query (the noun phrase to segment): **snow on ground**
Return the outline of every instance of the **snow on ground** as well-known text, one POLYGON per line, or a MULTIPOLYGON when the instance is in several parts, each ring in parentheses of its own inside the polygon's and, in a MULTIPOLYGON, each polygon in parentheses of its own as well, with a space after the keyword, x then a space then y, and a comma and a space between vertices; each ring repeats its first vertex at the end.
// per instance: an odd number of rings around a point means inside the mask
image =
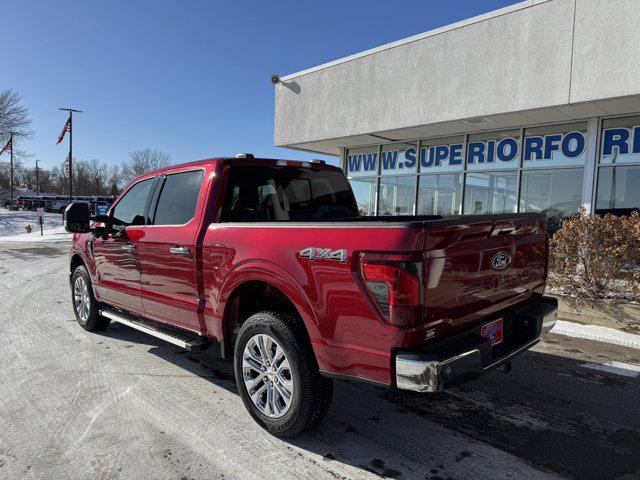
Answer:
POLYGON ((60 214, 52 213, 44 213, 43 236, 40 235, 40 230, 37 212, 25 211, 11 211, 4 209, 0 209, 0 242, 22 242, 26 241, 33 242, 67 241, 71 239, 72 235, 66 232, 62 224, 62 218, 60 214), (26 229, 27 225, 31 225, 33 229, 31 234, 26 233, 26 229))
POLYGON ((585 325, 566 321, 558 320, 552 330, 553 333, 578 338, 597 341, 611 344, 624 346, 630 348, 640 349, 640 335, 633 334, 625 332, 612 328, 594 325, 585 325))

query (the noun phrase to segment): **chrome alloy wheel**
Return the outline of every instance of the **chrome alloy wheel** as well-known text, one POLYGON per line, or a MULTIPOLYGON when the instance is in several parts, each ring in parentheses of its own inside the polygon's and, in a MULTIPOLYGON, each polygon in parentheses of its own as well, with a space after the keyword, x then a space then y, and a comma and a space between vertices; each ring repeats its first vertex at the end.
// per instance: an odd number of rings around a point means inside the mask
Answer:
POLYGON ((244 349, 242 364, 244 385, 252 401, 261 413, 270 418, 280 418, 288 412, 294 399, 295 391, 290 365, 284 350, 276 340, 266 334, 257 334, 250 338, 244 349))
POLYGON ((82 276, 78 276, 75 281, 73 289, 74 305, 75 310, 78 316, 83 323, 86 323, 89 319, 91 303, 91 299, 86 281, 82 276))

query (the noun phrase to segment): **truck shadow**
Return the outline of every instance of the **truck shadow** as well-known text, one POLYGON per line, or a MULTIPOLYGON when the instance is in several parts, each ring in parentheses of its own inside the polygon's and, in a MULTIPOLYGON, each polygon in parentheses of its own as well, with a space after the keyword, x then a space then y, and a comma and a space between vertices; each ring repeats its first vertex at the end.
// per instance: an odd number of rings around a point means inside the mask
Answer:
MULTIPOLYGON (((464 478, 471 474, 477 478, 501 478, 508 475, 543 478, 549 474, 572 478, 588 479, 615 478, 637 474, 640 464, 636 453, 640 450, 640 421, 637 417, 637 400, 640 396, 640 379, 590 370, 583 367, 584 361, 532 351, 515 360, 513 373, 507 375, 496 372, 441 394, 425 395, 394 391, 372 385, 340 381, 335 383, 334 401, 327 418, 307 434, 287 441, 289 449, 340 479, 345 467, 368 471, 380 477, 433 479, 464 478)), ((191 353, 125 327, 114 325, 102 334, 128 342, 143 343, 150 346, 150 353, 237 395, 232 363, 220 360, 216 345, 203 353, 191 353)))

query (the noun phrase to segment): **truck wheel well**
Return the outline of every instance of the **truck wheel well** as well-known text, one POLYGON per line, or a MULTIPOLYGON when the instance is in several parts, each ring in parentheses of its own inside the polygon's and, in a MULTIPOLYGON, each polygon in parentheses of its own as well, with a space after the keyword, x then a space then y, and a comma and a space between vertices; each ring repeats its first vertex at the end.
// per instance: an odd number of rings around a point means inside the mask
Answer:
POLYGON ((79 255, 74 255, 71 260, 70 265, 70 271, 73 272, 78 266, 85 265, 82 259, 79 255))
POLYGON ((311 349, 310 338, 299 313, 295 306, 283 292, 269 283, 261 281, 249 281, 236 288, 228 300, 224 322, 224 329, 225 341, 228 341, 229 353, 232 352, 233 339, 242 325, 251 315, 263 311, 275 311, 285 313, 294 319, 298 332, 311 349))

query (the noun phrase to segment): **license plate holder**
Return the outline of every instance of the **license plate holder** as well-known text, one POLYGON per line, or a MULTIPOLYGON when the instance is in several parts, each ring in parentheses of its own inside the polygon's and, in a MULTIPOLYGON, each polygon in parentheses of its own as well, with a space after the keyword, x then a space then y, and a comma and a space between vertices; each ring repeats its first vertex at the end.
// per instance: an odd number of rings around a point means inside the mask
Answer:
POLYGON ((503 340, 503 319, 501 318, 485 324, 481 328, 481 337, 490 340, 492 346, 500 344, 503 340))

